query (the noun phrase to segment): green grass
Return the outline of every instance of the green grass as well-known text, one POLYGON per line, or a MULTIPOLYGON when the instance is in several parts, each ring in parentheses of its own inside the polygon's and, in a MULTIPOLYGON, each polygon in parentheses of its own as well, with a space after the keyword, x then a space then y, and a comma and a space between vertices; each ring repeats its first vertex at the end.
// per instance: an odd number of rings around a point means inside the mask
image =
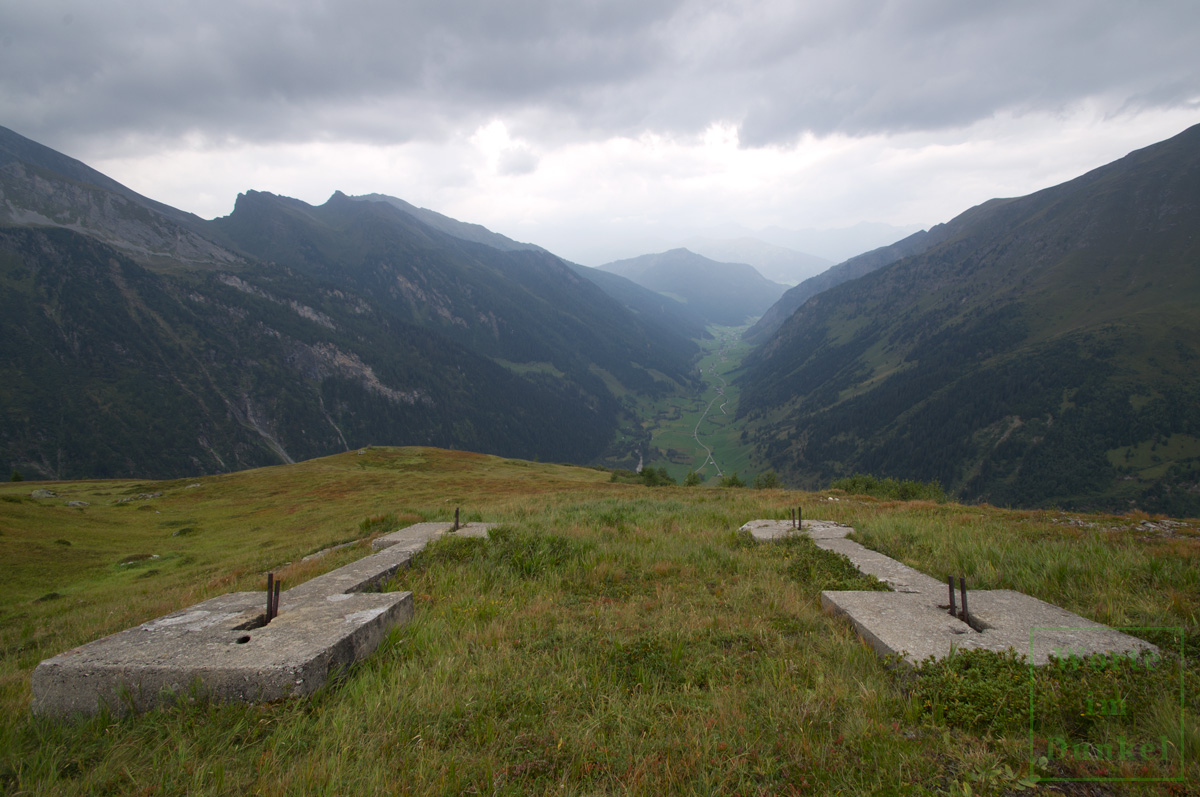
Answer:
POLYGON ((946 500, 945 492, 939 483, 889 478, 880 479, 871 475, 857 474, 856 475, 836 480, 831 485, 831 489, 838 490, 853 494, 867 495, 878 498, 902 500, 924 499, 941 502, 946 500))
MULTIPOLYGON (((434 450, 375 448, 290 466, 175 482, 18 483, 0 485, 0 547, 8 576, 0 582, 0 789, 7 793, 329 793, 627 793, 1003 794, 1027 777, 1200 776, 1199 670, 1185 659, 1185 760, 1115 765, 1049 756, 1055 737, 1098 746, 1121 735, 1141 740, 1179 731, 1178 659, 1150 673, 1117 667, 1084 674, 1047 669, 1038 675, 1031 743, 1028 668, 1003 656, 965 657, 915 671, 878 659, 845 622, 820 612, 819 590, 878 586, 804 539, 763 545, 736 531, 747 519, 787 517, 790 509, 854 525, 861 540, 939 576, 948 568, 964 572, 972 585, 1018 588, 1102 622, 1183 626, 1193 639, 1197 628, 1197 522, 1150 532, 1146 517, 1068 515, 767 490, 614 485, 606 472, 434 450), (224 591, 261 588, 267 569, 283 574, 286 587, 367 553, 366 546, 342 549, 300 566, 303 554, 418 520, 451 518, 455 509, 500 524, 488 538, 435 541, 387 588, 413 591, 416 615, 366 660, 308 699, 253 706, 182 705, 136 717, 59 722, 29 716, 29 677, 38 660, 224 591), (1103 689, 1124 690, 1129 716, 1079 719, 1078 702, 1103 689), (159 498, 115 504, 122 497, 160 491, 159 498), (56 490, 57 499, 29 499, 35 487, 56 490), (66 500, 90 501, 82 510, 64 507, 66 500)), ((1163 783, 1120 783, 1120 792, 1163 794, 1163 783)))
POLYGON ((706 386, 700 395, 678 394, 641 401, 637 413, 650 434, 652 457, 644 464, 665 467, 672 478, 681 483, 690 470, 699 473, 703 481, 715 484, 718 478, 717 469, 708 459, 708 453, 693 436, 697 431, 701 442, 711 448, 713 457, 723 473, 741 472, 744 476, 759 467, 752 457, 754 447, 740 441, 741 424, 735 421, 740 391, 733 378, 740 372, 742 359, 752 348, 740 340, 745 327, 728 327, 712 326, 712 339, 696 341, 703 351, 697 365, 706 386))

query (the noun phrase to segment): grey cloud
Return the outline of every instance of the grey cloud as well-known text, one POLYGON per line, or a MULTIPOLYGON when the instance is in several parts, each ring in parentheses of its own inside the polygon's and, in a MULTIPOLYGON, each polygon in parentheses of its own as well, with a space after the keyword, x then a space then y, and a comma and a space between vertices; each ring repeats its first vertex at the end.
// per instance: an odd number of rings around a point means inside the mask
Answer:
POLYGON ((523 146, 516 146, 508 148, 501 152, 498 164, 498 170, 500 174, 508 176, 518 176, 536 171, 539 161, 539 157, 528 148, 523 146))
POLYGON ((50 0, 35 4, 0 2, 0 122, 56 146, 75 139, 195 135, 210 140, 298 141, 316 138, 386 142, 445 137, 501 116, 524 138, 541 141, 641 132, 697 133, 716 120, 740 124, 743 146, 786 142, 806 132, 858 134, 960 126, 1002 112, 1055 111, 1094 97, 1126 110, 1195 103, 1200 93, 1200 61, 1193 52, 1200 28, 1200 5, 1191 0, 1133 3, 1122 0, 981 3, 941 0, 728 3, 715 0, 481 0, 225 2, 169 4, 144 0, 93 2, 50 0))

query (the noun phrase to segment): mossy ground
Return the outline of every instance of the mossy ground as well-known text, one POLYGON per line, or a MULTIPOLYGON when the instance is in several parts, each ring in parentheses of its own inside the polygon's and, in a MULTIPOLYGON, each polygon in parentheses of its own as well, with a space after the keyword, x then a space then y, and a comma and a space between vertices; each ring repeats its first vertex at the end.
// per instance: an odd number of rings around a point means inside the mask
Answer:
POLYGON ((635 486, 610 483, 607 472, 428 449, 372 448, 296 465, 172 482, 23 483, 0 486, 0 549, 7 575, 0 583, 0 788, 9 793, 706 793, 1006 793, 1030 785, 1029 776, 1134 779, 1095 787, 1146 793, 1188 793, 1200 775, 1200 670, 1167 632, 1153 638, 1167 651, 1160 665, 1030 671, 1018 658, 970 657, 913 671, 876 658, 845 623, 819 611, 820 588, 871 588, 836 558, 803 541, 760 545, 735 530, 748 519, 788 517, 789 508, 854 525, 861 540, 939 577, 950 568, 983 587, 1012 587, 1113 625, 1181 627, 1194 640, 1200 608, 1198 523, 1125 516, 1088 516, 773 490, 635 486), (309 699, 255 706, 191 703, 137 717, 62 722, 30 717, 30 674, 42 658, 223 592, 261 588, 270 569, 291 585, 367 553, 366 539, 396 524, 450 518, 458 506, 465 517, 501 523, 488 540, 453 539, 436 542, 388 587, 414 592, 416 616, 369 658, 309 699), (1155 745, 1165 736, 1169 747, 1137 760, 1104 758, 1120 739, 1155 745), (1112 695, 1127 711, 1117 717, 1087 714, 1087 699, 1112 695), (364 542, 301 564, 302 556, 354 538, 364 542), (55 490, 56 498, 29 497, 38 488, 55 490))

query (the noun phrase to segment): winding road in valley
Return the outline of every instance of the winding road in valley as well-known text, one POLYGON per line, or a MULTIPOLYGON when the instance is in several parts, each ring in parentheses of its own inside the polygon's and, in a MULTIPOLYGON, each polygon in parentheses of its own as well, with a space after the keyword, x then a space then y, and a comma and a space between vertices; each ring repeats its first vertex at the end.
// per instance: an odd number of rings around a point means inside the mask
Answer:
POLYGON ((727 415, 724 390, 728 385, 727 381, 715 371, 717 362, 725 362, 729 341, 729 335, 723 335, 721 339, 721 347, 717 353, 719 359, 711 363, 708 370, 711 375, 720 382, 720 386, 716 387, 716 395, 708 404, 693 430, 693 437, 698 445, 704 449, 707 455, 706 459, 696 471, 701 471, 710 463, 715 467, 717 477, 724 477, 724 472, 713 456, 713 449, 703 442, 700 438, 700 427, 718 400, 722 400, 719 408, 723 415, 727 415))

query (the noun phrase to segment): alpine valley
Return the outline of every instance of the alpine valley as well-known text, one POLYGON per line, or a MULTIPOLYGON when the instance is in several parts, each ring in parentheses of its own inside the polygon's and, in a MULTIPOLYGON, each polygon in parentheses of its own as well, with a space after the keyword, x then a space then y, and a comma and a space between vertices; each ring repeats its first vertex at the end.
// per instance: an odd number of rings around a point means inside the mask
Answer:
POLYGON ((932 228, 845 261, 787 290, 744 264, 719 263, 681 249, 592 269, 566 262, 543 249, 384 195, 334 195, 320 205, 248 189, 227 217, 205 220, 142 196, 83 164, 0 127, 0 461, 28 478, 181 477, 299 461, 374 444, 464 449, 514 458, 628 467, 657 464, 647 429, 666 411, 667 397, 698 396, 706 387, 696 367, 716 325, 748 324, 741 367, 729 366, 727 430, 735 429, 758 472, 774 470, 783 484, 812 489, 853 473, 940 482, 955 498, 1009 505, 1200 513, 1200 126, 1066 183, 1022 198, 994 199, 932 228))

